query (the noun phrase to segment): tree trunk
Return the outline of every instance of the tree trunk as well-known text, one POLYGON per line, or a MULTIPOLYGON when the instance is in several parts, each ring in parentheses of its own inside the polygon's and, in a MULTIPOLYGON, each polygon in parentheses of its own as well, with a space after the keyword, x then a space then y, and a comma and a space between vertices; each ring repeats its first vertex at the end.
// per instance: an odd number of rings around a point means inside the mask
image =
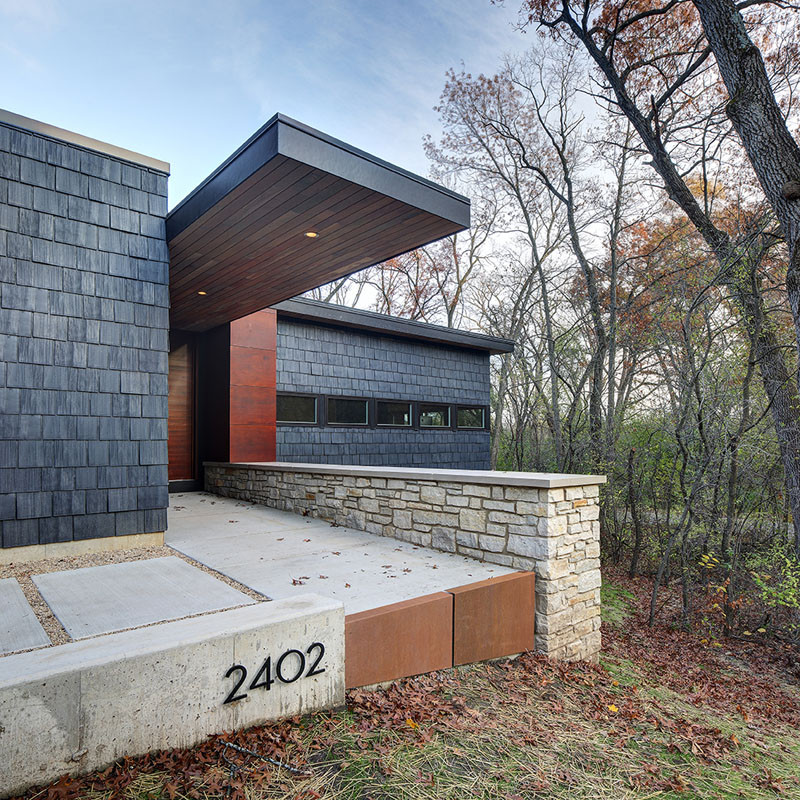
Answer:
POLYGON ((635 449, 631 448, 629 454, 627 467, 628 485, 628 492, 632 518, 634 529, 634 546, 629 569, 629 577, 633 578, 637 576, 643 541, 643 535, 638 506, 639 501, 634 468, 635 449))
MULTIPOLYGON (((764 192, 781 226, 788 248, 787 291, 794 322, 797 348, 800 354, 800 148, 792 136, 773 92, 761 53, 749 36, 743 19, 732 0, 693 0, 729 95, 726 112, 740 138, 764 192)), ((780 388, 789 376, 766 354, 758 353, 761 372, 770 398, 786 474, 787 488, 793 518, 795 552, 800 558, 800 434, 797 421, 800 416, 800 404, 797 393, 780 388), (766 386, 766 379, 778 388, 775 397, 766 386), (762 356, 767 358, 765 374, 762 356)))

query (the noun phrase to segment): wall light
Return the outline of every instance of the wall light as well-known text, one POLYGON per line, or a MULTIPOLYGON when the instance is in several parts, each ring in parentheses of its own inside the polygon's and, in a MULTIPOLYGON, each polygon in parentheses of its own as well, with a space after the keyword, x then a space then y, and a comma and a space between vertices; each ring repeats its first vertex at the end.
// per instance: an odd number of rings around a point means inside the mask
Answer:
POLYGON ((197 294, 201 296, 206 296, 207 294, 207 292, 205 291, 198 291, 197 294))
POLYGON ((309 238, 316 238, 320 235, 317 232, 313 231, 309 231, 304 233, 304 235, 309 238))

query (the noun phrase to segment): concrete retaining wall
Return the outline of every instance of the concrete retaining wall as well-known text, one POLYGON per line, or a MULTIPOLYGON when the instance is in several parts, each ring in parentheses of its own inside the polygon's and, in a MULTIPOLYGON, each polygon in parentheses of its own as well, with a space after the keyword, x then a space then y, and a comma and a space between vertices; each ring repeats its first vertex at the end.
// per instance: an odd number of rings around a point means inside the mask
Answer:
POLYGON ((205 464, 205 483, 208 491, 330 521, 345 526, 536 573, 536 648, 550 657, 569 660, 596 659, 600 649, 600 608, 599 485, 605 481, 604 477, 458 470, 435 470, 275 463, 259 464, 214 464, 205 464))
POLYGON ((343 704, 344 700, 344 613, 340 602, 310 594, 293 599, 269 602, 1 658, 0 667, 0 798, 19 793, 31 786, 47 783, 65 773, 86 772, 108 765, 121 756, 142 754, 154 750, 194 745, 209 735, 343 704), (280 660, 289 649, 303 652, 306 665, 297 679, 286 683, 275 677, 279 668, 284 678, 293 678, 301 659, 295 652, 280 660), (271 688, 248 688, 266 676, 258 672, 269 656, 271 688), (248 673, 238 692, 247 696, 226 703, 242 671, 233 667, 240 664, 248 673), (324 653, 316 674, 308 675, 321 651, 316 642, 324 644, 324 653))

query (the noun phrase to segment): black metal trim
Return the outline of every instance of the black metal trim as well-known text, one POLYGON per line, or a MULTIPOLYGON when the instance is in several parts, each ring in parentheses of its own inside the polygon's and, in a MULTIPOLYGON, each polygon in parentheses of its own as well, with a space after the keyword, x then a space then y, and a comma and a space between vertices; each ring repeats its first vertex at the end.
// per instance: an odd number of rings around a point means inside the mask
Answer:
POLYGON ((491 353, 513 352, 516 344, 512 340, 420 322, 314 300, 302 297, 298 297, 275 304, 271 307, 278 312, 278 316, 354 329, 364 330, 386 335, 438 344, 446 344, 467 349, 482 350, 491 353))
POLYGON ((358 149, 282 114, 276 114, 231 155, 169 213, 166 220, 167 241, 171 240, 210 210, 218 202, 276 156, 281 155, 365 187, 456 224, 462 230, 470 225, 470 200, 465 197, 358 149))
POLYGON ((170 494, 175 493, 202 491, 203 487, 201 480, 191 479, 183 479, 181 480, 172 480, 168 482, 168 491, 170 494))
POLYGON ((342 395, 325 395, 325 425, 338 428, 350 428, 365 429, 373 427, 371 421, 373 418, 372 410, 370 407, 372 398, 360 396, 342 395), (364 401, 367 405, 367 423, 337 423, 328 421, 328 401, 332 399, 335 400, 353 400, 364 401))
POLYGON ((305 427, 321 427, 320 419, 321 415, 320 410, 320 395, 314 393, 302 392, 276 391, 275 395, 276 399, 276 425, 297 425, 305 427), (300 397, 309 397, 315 399, 315 416, 316 418, 314 422, 288 421, 282 421, 277 418, 277 400, 279 396, 300 397))
POLYGON ((462 404, 460 403, 455 405, 455 425, 457 430, 474 431, 485 431, 490 429, 489 420, 490 422, 490 408, 488 405, 480 404, 462 404), (462 409, 479 409, 483 411, 483 425, 479 427, 465 426, 458 425, 458 412, 462 409))

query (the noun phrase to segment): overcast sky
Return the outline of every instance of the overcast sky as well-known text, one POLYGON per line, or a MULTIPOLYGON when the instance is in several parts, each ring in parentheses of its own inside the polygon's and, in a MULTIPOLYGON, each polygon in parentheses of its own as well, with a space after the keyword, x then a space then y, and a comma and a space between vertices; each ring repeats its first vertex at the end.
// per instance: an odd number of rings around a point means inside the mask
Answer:
POLYGON ((278 110, 416 173, 428 172, 420 139, 437 128, 436 105, 447 68, 464 66, 473 73, 494 71, 503 54, 524 48, 526 37, 513 29, 518 2, 500 8, 485 0, 115 0, 0 0, 0 107, 171 162, 170 205, 174 205, 278 110))

